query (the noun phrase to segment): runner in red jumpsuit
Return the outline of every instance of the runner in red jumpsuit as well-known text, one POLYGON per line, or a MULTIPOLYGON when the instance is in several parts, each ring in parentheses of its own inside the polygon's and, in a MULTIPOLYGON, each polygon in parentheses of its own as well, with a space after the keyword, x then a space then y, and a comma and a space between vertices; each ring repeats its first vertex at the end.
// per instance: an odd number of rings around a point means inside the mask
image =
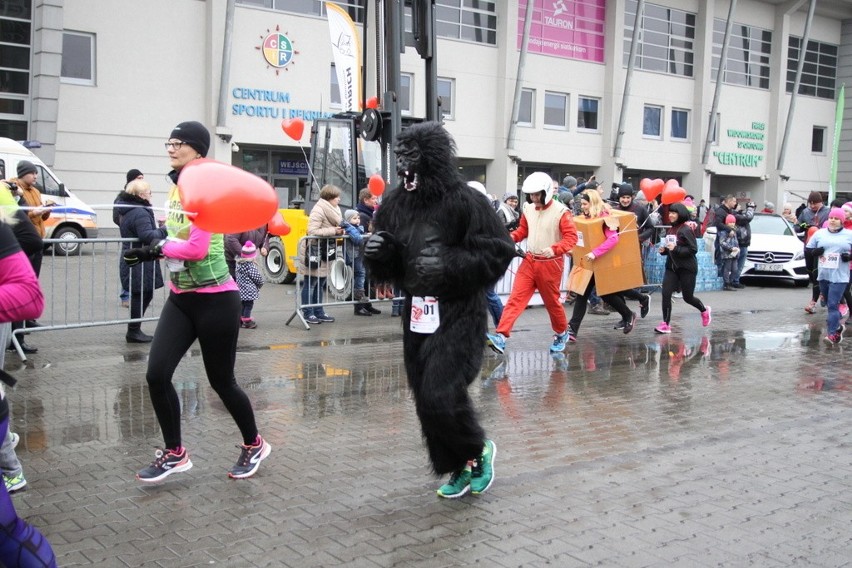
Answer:
POLYGON ((530 299, 537 289, 549 314, 554 335, 550 352, 563 352, 568 339, 566 315, 560 299, 560 288, 564 267, 564 257, 577 243, 578 237, 572 214, 563 204, 553 199, 554 183, 550 175, 543 172, 533 172, 523 183, 522 192, 527 195, 527 203, 524 204, 519 227, 510 234, 515 243, 527 239, 527 252, 517 272, 512 290, 495 333, 487 333, 487 343, 496 352, 502 354, 505 350, 506 339, 510 336, 514 323, 527 306, 530 299))

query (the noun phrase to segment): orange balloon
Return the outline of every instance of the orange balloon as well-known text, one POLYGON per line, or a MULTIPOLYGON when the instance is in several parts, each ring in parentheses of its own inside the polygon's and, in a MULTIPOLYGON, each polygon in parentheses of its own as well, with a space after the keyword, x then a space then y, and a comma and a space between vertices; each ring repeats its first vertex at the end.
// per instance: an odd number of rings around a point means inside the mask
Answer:
POLYGON ((304 131, 304 122, 300 117, 289 119, 283 119, 281 126, 283 131, 290 137, 297 142, 300 141, 304 131))
POLYGON ((385 182, 381 175, 377 174, 373 174, 369 179, 368 186, 371 194, 378 197, 382 195, 385 189, 385 182))
POLYGON ((280 211, 276 211, 272 216, 272 217, 267 224, 267 228, 269 233, 276 236, 285 236, 291 232, 291 228, 288 223, 284 220, 280 211))
POLYGON ((366 102, 366 108, 373 109, 378 109, 379 107, 379 100, 377 97, 373 96, 374 97, 369 97, 366 102))
POLYGON ((676 184, 673 186, 666 186, 662 193, 662 204, 668 205, 680 202, 686 197, 686 190, 678 185, 676 184))
POLYGON ((198 159, 191 162, 181 170, 178 183, 182 206, 195 225, 204 230, 215 233, 236 233, 254 229, 267 223, 278 208, 278 199, 272 186, 258 176, 236 167, 209 159, 198 159))

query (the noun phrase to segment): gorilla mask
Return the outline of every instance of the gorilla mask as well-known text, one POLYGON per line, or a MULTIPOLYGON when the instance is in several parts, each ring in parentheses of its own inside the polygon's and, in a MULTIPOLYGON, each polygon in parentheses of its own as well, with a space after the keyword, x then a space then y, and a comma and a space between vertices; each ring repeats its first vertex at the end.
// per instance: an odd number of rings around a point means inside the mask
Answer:
POLYGON ((453 179, 457 178, 455 155, 455 143, 447 131, 438 122, 426 122, 413 125, 401 132, 397 139, 394 151, 396 155, 397 173, 402 185, 409 192, 416 191, 427 180, 453 179))

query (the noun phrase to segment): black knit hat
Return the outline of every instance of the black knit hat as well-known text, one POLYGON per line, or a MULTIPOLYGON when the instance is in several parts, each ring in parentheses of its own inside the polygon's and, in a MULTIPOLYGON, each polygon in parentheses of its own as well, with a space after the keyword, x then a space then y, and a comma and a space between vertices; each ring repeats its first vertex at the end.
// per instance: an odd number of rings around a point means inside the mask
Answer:
POLYGON ((37 173, 38 171, 36 167, 32 162, 24 160, 18 163, 17 168, 17 177, 20 178, 28 174, 33 173, 37 173))
POLYGON ((170 135, 170 139, 177 139, 187 144, 197 151, 202 157, 206 157, 210 144, 210 135, 208 130, 200 123, 196 121, 187 121, 179 124, 173 129, 170 135))
POLYGON ((619 185, 618 192, 618 197, 627 196, 634 196, 634 190, 633 186, 629 183, 623 183, 619 185))
POLYGON ((136 169, 132 169, 127 172, 126 177, 126 183, 128 184, 132 181, 143 175, 143 174, 140 170, 136 169))

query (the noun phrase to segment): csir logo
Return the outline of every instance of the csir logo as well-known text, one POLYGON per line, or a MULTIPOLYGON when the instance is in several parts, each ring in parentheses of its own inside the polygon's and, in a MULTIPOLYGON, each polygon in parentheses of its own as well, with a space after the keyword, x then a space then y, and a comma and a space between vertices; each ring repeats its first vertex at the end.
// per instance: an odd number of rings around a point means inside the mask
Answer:
POLYGON ((293 57, 299 53, 294 49, 293 42, 284 33, 280 33, 280 28, 276 26, 275 31, 267 30, 267 36, 261 36, 263 42, 256 49, 260 50, 267 64, 275 69, 276 75, 283 69, 286 71, 287 66, 293 62, 293 57))

